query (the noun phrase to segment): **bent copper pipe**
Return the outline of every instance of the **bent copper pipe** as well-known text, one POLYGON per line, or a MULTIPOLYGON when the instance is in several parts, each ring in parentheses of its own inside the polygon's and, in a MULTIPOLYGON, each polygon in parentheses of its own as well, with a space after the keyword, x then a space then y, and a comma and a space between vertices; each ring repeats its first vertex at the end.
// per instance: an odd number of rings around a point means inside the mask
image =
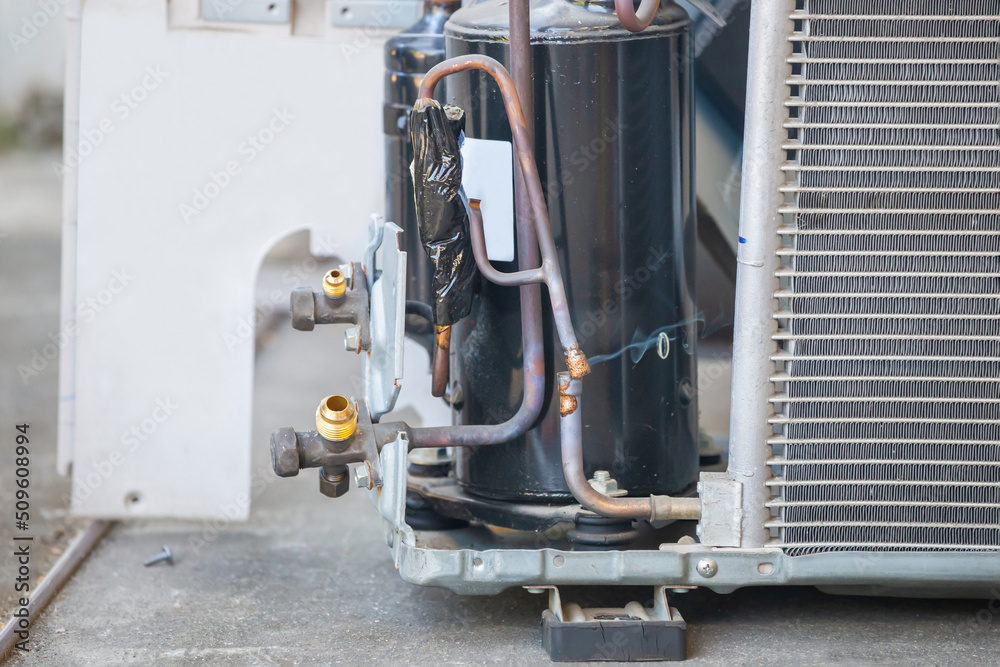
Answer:
MULTIPOLYGON (((438 82, 446 76, 471 69, 478 69, 491 75, 498 84, 508 117, 524 187, 530 206, 534 232, 541 254, 541 275, 548 288, 557 334, 562 345, 567 366, 574 379, 583 378, 591 369, 577 341, 569 312, 568 301, 549 220, 544 196, 535 162, 532 146, 517 92, 508 71, 496 60, 485 56, 469 55, 447 60, 433 67, 422 80, 416 105, 429 103, 438 82)), ((525 284, 538 277, 538 273, 520 270, 512 274, 512 284, 525 284), (517 282, 518 278, 526 282, 517 282)))
POLYGON ((451 326, 437 327, 432 367, 432 379, 431 392, 432 396, 439 398, 445 395, 449 378, 449 353, 451 333, 451 326))
POLYGON ((657 520, 679 519, 684 520, 698 520, 701 515, 701 504, 699 498, 675 498, 667 496, 651 496, 647 498, 613 498, 600 493, 590 485, 584 469, 582 441, 582 422, 580 405, 582 394, 582 383, 563 372, 558 374, 557 379, 560 395, 560 432, 562 463, 565 479, 574 498, 586 509, 605 517, 657 520))
POLYGON ((659 8, 660 0, 642 0, 637 11, 634 6, 633 0, 615 0, 615 12, 622 27, 631 32, 640 32, 650 25, 659 8))
MULTIPOLYGON (((489 425, 468 425, 444 427, 427 427, 410 429, 410 449, 418 448, 501 444, 523 435, 537 420, 543 407, 545 396, 545 370, 542 335, 542 314, 540 288, 537 284, 520 287, 523 368, 522 372, 524 385, 522 403, 514 416, 501 424, 489 425)), ((517 218, 518 261, 521 266, 537 257, 530 220, 523 218, 517 218)), ((473 208, 473 218, 479 214, 478 208, 473 208)))
POLYGON ((474 259, 481 274, 490 281, 501 286, 524 285, 539 283, 544 281, 544 275, 541 269, 535 269, 513 273, 506 273, 496 270, 490 263, 487 252, 481 209, 479 200, 470 199, 470 233, 474 259))

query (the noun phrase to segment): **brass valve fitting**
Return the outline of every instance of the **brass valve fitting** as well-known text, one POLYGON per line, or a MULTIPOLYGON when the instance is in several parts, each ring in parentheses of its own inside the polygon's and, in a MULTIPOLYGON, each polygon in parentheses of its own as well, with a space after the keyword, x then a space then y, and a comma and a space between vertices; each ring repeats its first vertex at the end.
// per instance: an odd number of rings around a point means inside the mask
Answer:
POLYGON ((318 407, 316 413, 316 423, 317 431, 326 439, 332 441, 344 441, 356 432, 358 415, 354 402, 341 395, 332 395, 325 398, 318 407))

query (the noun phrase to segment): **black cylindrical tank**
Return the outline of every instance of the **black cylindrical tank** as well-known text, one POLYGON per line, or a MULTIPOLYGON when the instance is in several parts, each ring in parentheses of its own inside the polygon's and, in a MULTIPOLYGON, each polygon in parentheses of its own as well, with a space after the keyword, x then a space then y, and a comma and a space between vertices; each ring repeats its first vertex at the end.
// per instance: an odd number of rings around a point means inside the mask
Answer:
POLYGON ((413 185, 409 169, 413 156, 407 125, 408 114, 417 98, 419 87, 425 73, 445 58, 444 24, 461 5, 460 0, 425 0, 423 15, 417 23, 388 40, 385 46, 385 64, 384 121, 386 172, 386 219, 396 223, 403 229, 408 261, 407 299, 429 303, 431 299, 431 278, 433 268, 420 243, 415 211, 413 185))
MULTIPOLYGON (((605 469, 633 496, 680 493, 692 486, 698 474, 695 352, 697 337, 694 285, 695 235, 692 116, 692 48, 689 17, 677 4, 664 0, 651 28, 635 35, 621 28, 609 1, 537 0, 531 6, 535 149, 575 328, 594 371, 584 379, 583 412, 586 473, 605 469)), ((453 367, 464 394, 463 423, 499 423, 514 414, 520 404, 522 385, 518 288, 484 285, 471 316, 460 326, 453 367)), ((565 502, 571 499, 561 470, 558 403, 552 374, 564 364, 551 324, 551 312, 546 312, 546 362, 549 399, 539 423, 524 437, 511 444, 458 450, 455 476, 469 493, 507 501, 565 502)), ((508 10, 506 0, 487 0, 457 12, 445 28, 447 55, 484 54, 509 65, 507 36, 508 10)), ((448 78, 448 100, 466 109, 468 137, 510 141, 510 129, 496 84, 478 72, 448 78)), ((495 264, 502 270, 514 270, 514 265, 495 264)))

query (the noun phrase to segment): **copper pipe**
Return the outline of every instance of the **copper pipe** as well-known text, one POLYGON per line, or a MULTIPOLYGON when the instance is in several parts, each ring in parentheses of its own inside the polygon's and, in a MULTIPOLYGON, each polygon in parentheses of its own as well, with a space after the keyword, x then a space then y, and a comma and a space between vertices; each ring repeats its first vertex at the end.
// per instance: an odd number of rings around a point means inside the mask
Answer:
POLYGON ((582 383, 571 378, 568 373, 559 373, 557 379, 560 395, 560 432, 562 465, 566 482, 575 499, 586 509, 602 516, 621 518, 646 519, 651 521, 676 519, 681 520, 698 520, 701 514, 700 498, 676 498, 668 496, 651 496, 644 498, 613 498, 600 493, 590 485, 584 467, 582 441, 582 421, 581 417, 582 383))
MULTIPOLYGON (((522 286, 520 290, 521 304, 523 369, 522 373, 524 385, 522 403, 513 417, 500 424, 417 428, 410 430, 411 448, 503 444, 522 435, 535 424, 541 412, 545 399, 545 370, 542 334, 542 317, 540 287, 535 284, 522 286)), ((525 266, 532 259, 537 262, 537 249, 534 242, 534 233, 528 218, 517 218, 518 257, 519 266, 525 266)), ((481 230, 481 217, 477 206, 473 208, 473 220, 478 217, 481 230)), ((485 257, 485 241, 483 241, 483 257, 485 257)))
POLYGON ((637 11, 634 6, 633 0, 615 0, 615 12, 622 27, 631 32, 641 32, 651 24, 659 8, 660 0, 642 0, 637 11))
POLYGON ((502 286, 523 285, 531 285, 544 281, 544 274, 541 269, 534 269, 512 273, 506 273, 496 270, 490 263, 487 252, 482 215, 478 200, 470 199, 470 233, 474 256, 478 269, 489 281, 502 286))
POLYGON ((530 39, 530 5, 528 0, 509 0, 509 61, 511 69, 511 75, 520 103, 520 107, 523 117, 529 121, 526 127, 528 139, 533 143, 534 134, 533 120, 534 122, 532 84, 532 59, 530 39))
POLYGON ((441 397, 445 395, 448 386, 449 376, 449 353, 451 333, 451 326, 441 326, 436 328, 435 345, 432 366, 432 377, 431 394, 435 397, 441 397))
POLYGON ((578 344, 569 311, 569 307, 554 240, 548 218, 546 204, 519 98, 510 75, 497 60, 484 56, 470 55, 450 59, 435 66, 426 74, 421 83, 418 104, 432 98, 436 84, 446 76, 471 69, 478 69, 491 75, 497 81, 507 113, 512 133, 512 137, 523 179, 524 190, 531 205, 531 216, 536 239, 542 256, 541 269, 548 289, 557 334, 562 345, 568 369, 576 380, 589 373, 589 365, 578 344))

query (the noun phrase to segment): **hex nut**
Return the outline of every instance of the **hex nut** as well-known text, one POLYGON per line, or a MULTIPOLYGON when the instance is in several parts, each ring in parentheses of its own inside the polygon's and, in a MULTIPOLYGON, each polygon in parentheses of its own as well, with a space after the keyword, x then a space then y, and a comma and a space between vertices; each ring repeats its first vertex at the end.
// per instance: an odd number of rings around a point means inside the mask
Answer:
POLYGON ((608 471, 599 470, 594 472, 594 477, 587 481, 597 492, 609 497, 620 497, 626 495, 627 491, 619 488, 616 480, 612 478, 608 471))
POLYGON ((295 429, 290 427, 285 427, 277 430, 272 433, 270 441, 272 463, 275 474, 281 477, 287 477, 296 476, 299 471, 299 451, 295 429))
POLYGON ((291 291, 290 305, 292 320, 292 325, 294 329, 302 331, 312 331, 315 327, 315 302, 312 289, 307 287, 301 287, 291 291))
POLYGON ((328 475, 322 467, 319 471, 319 482, 320 492, 327 497, 334 498, 340 497, 346 494, 350 488, 350 481, 346 465, 340 472, 328 475))
POLYGON ((359 352, 361 347, 360 338, 360 331, 358 326, 352 326, 345 330, 344 336, 345 344, 345 349, 350 352, 359 352))
POLYGON ((369 466, 367 462, 365 462, 354 468, 354 479, 358 488, 367 489, 372 489, 372 484, 370 470, 369 466))

